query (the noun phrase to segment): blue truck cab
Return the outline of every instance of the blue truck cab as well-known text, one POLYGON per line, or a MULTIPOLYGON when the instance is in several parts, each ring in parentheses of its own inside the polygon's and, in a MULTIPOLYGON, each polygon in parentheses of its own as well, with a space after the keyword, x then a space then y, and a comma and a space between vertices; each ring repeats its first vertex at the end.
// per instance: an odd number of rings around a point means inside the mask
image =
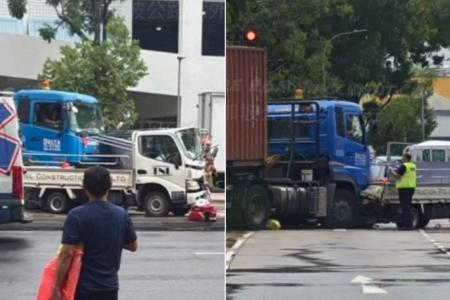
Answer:
POLYGON ((295 101, 271 101, 268 106, 268 155, 284 157, 293 161, 315 161, 319 158, 326 162, 329 171, 321 174, 319 179, 326 177, 328 181, 346 185, 357 198, 360 191, 366 188, 369 184, 370 166, 370 157, 367 142, 367 135, 365 131, 361 107, 353 102, 333 100, 319 100, 313 101, 297 100, 295 101))
POLYGON ((20 125, 24 156, 26 163, 41 165, 56 165, 66 162, 73 166, 85 163, 91 163, 99 159, 94 156, 100 154, 99 143, 90 137, 101 134, 103 130, 101 111, 98 101, 92 96, 76 93, 52 90, 21 90, 15 94, 14 99, 17 108, 20 125))

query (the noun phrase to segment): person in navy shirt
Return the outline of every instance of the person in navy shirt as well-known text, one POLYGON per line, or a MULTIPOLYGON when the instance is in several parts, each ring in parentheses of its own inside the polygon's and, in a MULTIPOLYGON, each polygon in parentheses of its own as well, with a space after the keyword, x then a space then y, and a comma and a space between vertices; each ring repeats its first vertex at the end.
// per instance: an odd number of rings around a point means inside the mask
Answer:
POLYGON ((137 238, 133 224, 126 210, 107 201, 108 193, 111 187, 111 178, 109 172, 106 168, 96 166, 86 170, 84 174, 83 187, 89 199, 88 203, 71 210, 66 219, 62 236, 62 245, 58 259, 59 261, 56 280, 53 293, 53 300, 61 299, 61 287, 68 271, 75 248, 82 245, 84 249, 84 254, 82 258, 82 266, 75 299, 80 300, 92 299, 99 300, 105 299, 112 300, 118 299, 119 280, 118 275, 121 260, 122 248, 133 252, 137 251, 137 238))

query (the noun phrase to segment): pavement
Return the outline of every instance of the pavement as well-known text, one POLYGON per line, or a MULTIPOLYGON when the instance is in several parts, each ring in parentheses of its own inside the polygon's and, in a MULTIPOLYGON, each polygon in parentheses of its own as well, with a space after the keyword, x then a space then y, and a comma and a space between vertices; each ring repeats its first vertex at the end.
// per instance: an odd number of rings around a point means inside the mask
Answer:
MULTIPOLYGON (((240 233, 241 238, 237 238, 238 248, 228 241, 227 299, 347 299, 369 299, 422 300, 447 299, 450 289, 450 222, 446 219, 431 222, 425 230, 398 231, 393 224, 377 225, 374 229, 364 230, 301 229, 274 231, 263 231, 251 233, 240 233), (234 250, 234 256, 229 256, 234 250)), ((227 233, 227 239, 235 239, 238 232, 227 233)))
MULTIPOLYGON (((189 221, 185 215, 184 217, 170 215, 166 217, 156 218, 145 217, 144 212, 138 211, 134 208, 129 208, 129 213, 137 230, 148 231, 224 231, 225 203, 225 198, 223 193, 213 193, 211 196, 211 203, 216 207, 218 214, 217 222, 201 222, 189 221)), ((37 210, 28 211, 33 217, 33 222, 26 224, 14 223, 2 225, 0 227, 0 231, 7 230, 23 230, 27 231, 32 230, 54 230, 58 231, 62 230, 66 216, 67 215, 62 215, 52 214, 37 210)))
MULTIPOLYGON (((119 299, 128 299, 141 300, 152 299, 214 299, 223 300, 225 296, 224 291, 224 236, 222 232, 138 232, 139 250, 134 253, 123 250, 122 262, 119 277, 120 282, 119 299)), ((44 267, 56 253, 61 237, 61 232, 51 231, 1 231, 0 236, 0 299, 24 300, 35 299, 44 267)))

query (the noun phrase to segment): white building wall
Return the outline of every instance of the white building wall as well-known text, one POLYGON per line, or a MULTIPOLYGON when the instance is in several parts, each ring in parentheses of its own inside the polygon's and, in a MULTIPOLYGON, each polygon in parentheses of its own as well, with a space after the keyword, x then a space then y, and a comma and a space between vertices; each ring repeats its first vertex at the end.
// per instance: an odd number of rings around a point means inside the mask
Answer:
MULTIPOLYGON (((178 79, 178 56, 184 56, 181 67, 181 125, 197 125, 197 106, 200 93, 207 92, 225 92, 225 57, 202 56, 202 26, 203 14, 202 10, 203 0, 180 0, 180 19, 179 54, 142 50, 141 56, 148 66, 148 75, 141 79, 138 85, 130 90, 136 92, 176 96, 178 79)), ((25 35, 0 33, 0 76, 4 76, 31 79, 36 79, 47 57, 54 59, 59 58, 59 47, 67 43, 58 41, 54 41, 50 44, 37 37, 32 37, 25 35)), ((40 18, 46 18, 51 19, 55 17, 53 10, 42 6, 43 0, 30 0, 28 16, 21 22, 25 24, 27 19, 40 18)), ((132 22, 132 0, 128 0, 113 5, 118 14, 122 16, 131 32, 132 22)), ((4 12, 5 8, 0 6, 0 12, 4 12)), ((149 108, 152 105, 149 98, 149 108)))

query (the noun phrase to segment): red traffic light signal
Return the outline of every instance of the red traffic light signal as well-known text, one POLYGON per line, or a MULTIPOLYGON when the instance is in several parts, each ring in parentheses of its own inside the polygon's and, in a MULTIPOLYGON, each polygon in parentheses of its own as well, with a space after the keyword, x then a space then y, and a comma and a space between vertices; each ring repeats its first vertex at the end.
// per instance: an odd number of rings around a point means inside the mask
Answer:
POLYGON ((257 41, 258 37, 258 32, 256 30, 252 29, 249 29, 245 31, 245 40, 250 43, 253 43, 257 41))
POLYGON ((241 30, 234 30, 227 33, 227 42, 232 45, 240 45, 255 46, 255 45, 259 40, 260 36, 258 31, 254 29, 248 29, 243 31, 241 30))

